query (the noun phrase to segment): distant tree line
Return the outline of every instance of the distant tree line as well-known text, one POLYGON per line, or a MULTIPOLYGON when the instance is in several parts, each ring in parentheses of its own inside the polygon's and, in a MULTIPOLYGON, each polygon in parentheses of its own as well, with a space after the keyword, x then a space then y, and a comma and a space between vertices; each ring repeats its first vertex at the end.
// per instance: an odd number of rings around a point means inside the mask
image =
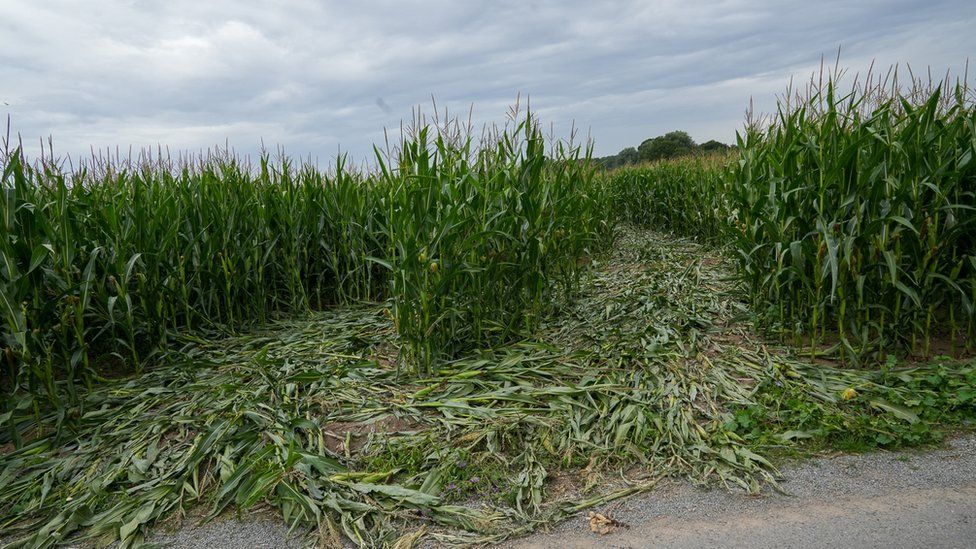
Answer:
POLYGON ((603 168, 608 169, 644 162, 679 157, 699 153, 707 153, 725 151, 730 150, 730 146, 715 140, 710 140, 701 144, 696 143, 687 132, 678 130, 670 132, 660 136, 644 140, 637 148, 631 147, 625 148, 615 155, 595 158, 595 163, 603 168))

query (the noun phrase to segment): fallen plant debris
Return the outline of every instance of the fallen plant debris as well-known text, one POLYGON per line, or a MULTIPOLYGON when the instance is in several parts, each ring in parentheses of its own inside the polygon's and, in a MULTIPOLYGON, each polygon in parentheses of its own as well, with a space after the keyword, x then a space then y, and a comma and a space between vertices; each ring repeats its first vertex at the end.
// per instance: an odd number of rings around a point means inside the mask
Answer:
POLYGON ((446 545, 489 543, 519 535, 621 497, 652 489, 665 475, 756 491, 778 477, 769 455, 819 443, 854 447, 889 446, 938 441, 940 425, 964 425, 976 417, 974 365, 940 363, 867 371, 807 363, 782 349, 768 348, 749 331, 748 312, 723 253, 671 235, 622 228, 613 255, 596 263, 577 300, 544 320, 532 339, 476 352, 443 365, 435 376, 409 375, 399 369, 395 331, 382 303, 368 303, 275 323, 246 335, 216 340, 189 338, 138 377, 107 382, 79 395, 79 404, 59 414, 38 412, 27 394, 3 420, 2 437, 13 427, 25 443, 0 458, 0 541, 15 547, 49 547, 69 541, 103 544, 120 538, 122 547, 140 545, 154 522, 205 505, 211 518, 231 508, 242 512, 262 502, 275 507, 289 525, 318 532, 325 542, 339 533, 360 546, 409 546, 423 539, 446 545), (561 472, 571 472, 587 486, 550 498, 547 483, 561 472))
POLYGON ((607 535, 619 527, 627 528, 627 525, 617 520, 600 513, 591 511, 588 515, 587 520, 591 532, 603 535, 607 535))

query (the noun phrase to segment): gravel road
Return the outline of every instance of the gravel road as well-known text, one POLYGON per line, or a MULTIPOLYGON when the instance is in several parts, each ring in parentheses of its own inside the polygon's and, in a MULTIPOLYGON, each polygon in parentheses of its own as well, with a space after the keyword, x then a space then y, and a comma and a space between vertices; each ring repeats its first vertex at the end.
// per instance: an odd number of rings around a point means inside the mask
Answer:
MULTIPOLYGON (((504 544, 507 549, 578 548, 696 548, 719 547, 820 548, 824 547, 891 548, 976 548, 976 436, 970 434, 951 441, 945 449, 925 452, 883 452, 853 456, 846 455, 812 460, 784 469, 783 494, 771 493, 760 496, 748 496, 719 489, 703 490, 678 481, 663 483, 653 492, 595 509, 627 525, 603 536, 591 532, 583 516, 572 518, 545 533, 540 533, 504 544)), ((152 540, 177 548, 300 547, 297 539, 288 539, 284 525, 266 518, 255 521, 223 521, 159 536, 152 540)))
POLYGON ((648 494, 596 509, 627 525, 603 537, 590 532, 584 517, 571 519, 545 534, 537 534, 506 545, 512 549, 609 547, 614 548, 825 548, 976 548, 976 437, 970 435, 953 440, 944 451, 882 453, 817 459, 784 470, 783 494, 767 494, 756 498, 720 490, 699 490, 684 483, 672 482, 648 494))

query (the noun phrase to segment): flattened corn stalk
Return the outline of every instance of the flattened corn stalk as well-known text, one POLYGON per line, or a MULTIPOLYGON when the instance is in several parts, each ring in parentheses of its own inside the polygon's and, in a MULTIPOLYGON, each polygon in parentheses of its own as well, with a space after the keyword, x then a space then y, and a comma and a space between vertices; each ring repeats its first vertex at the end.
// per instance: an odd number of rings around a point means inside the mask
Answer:
POLYGON ((206 505, 214 516, 231 507, 242 511, 261 502, 272 504, 289 523, 342 534, 361 547, 413 542, 427 535, 447 544, 485 543, 520 534, 593 505, 651 488, 661 476, 685 477, 698 482, 718 481, 752 491, 775 479, 776 470, 732 425, 733 410, 755 405, 759 386, 785 382, 808 392, 815 401, 834 406, 841 388, 855 386, 866 394, 883 389, 875 373, 813 367, 763 349, 735 319, 743 308, 724 262, 707 256, 698 245, 651 233, 625 232, 611 261, 595 271, 575 305, 547 321, 534 338, 446 363, 435 378, 405 378, 395 367, 395 332, 382 304, 351 307, 284 322, 232 339, 189 341, 163 365, 134 379, 112 382, 82 394, 83 406, 36 419, 28 397, 7 419, 28 442, 0 460, 0 537, 16 546, 45 547, 72 538, 122 538, 123 547, 140 543, 153 522, 196 505, 206 505), (481 468, 495 463, 511 472, 510 501, 468 503, 452 501, 447 487, 452 481, 452 457, 463 453, 481 468), (578 471, 587 462, 608 470, 640 464, 645 472, 628 484, 556 501, 547 496, 547 480, 560 471, 578 471), (333 443, 340 425, 380 426, 358 446, 333 443), (384 454, 406 455, 419 449, 415 463, 380 468, 384 454))

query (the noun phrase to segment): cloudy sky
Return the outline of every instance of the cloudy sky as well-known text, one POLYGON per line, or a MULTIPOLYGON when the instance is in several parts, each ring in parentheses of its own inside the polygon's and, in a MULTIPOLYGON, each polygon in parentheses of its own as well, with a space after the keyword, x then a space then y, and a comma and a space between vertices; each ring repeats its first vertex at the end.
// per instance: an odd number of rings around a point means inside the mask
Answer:
POLYGON ((696 140, 733 141, 751 97, 760 109, 768 109, 792 76, 807 79, 825 54, 831 61, 841 46, 843 65, 863 71, 873 59, 881 66, 899 62, 922 68, 963 70, 968 57, 976 57, 976 6, 972 0, 712 1, 439 1, 295 1, 259 2, 236 0, 99 1, 1 0, 0 5, 0 114, 9 114, 13 130, 36 155, 38 137, 53 136, 55 153, 77 155, 93 148, 167 145, 172 149, 198 149, 228 142, 240 152, 255 152, 263 143, 326 162, 340 150, 363 159, 388 127, 395 130, 417 104, 428 108, 433 95, 441 108, 466 113, 473 104, 475 122, 501 121, 517 93, 530 97, 533 109, 561 135, 573 124, 592 135, 598 155, 610 154, 672 129, 687 129, 696 140))

